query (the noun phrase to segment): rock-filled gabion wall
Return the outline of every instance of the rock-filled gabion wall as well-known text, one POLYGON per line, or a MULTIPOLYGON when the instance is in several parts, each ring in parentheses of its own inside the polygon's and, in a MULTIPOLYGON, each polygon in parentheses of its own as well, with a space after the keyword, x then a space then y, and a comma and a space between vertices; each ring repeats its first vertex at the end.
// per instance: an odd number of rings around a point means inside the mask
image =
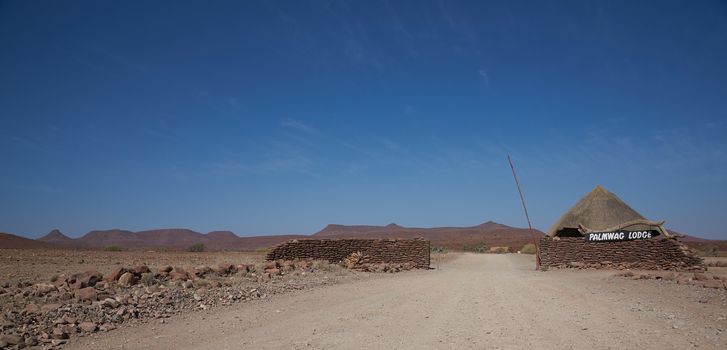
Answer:
POLYGON ((543 237, 540 242, 541 265, 548 267, 606 268, 624 268, 658 270, 703 269, 703 260, 695 255, 685 246, 674 239, 651 239, 611 242, 587 242, 581 237, 543 237))
POLYGON ((414 239, 310 239, 292 240, 274 247, 265 257, 269 260, 280 260, 307 259, 326 260, 333 263, 338 263, 353 253, 360 252, 364 255, 364 263, 374 264, 381 263, 412 263, 418 268, 429 268, 430 260, 430 241, 419 238, 414 239))

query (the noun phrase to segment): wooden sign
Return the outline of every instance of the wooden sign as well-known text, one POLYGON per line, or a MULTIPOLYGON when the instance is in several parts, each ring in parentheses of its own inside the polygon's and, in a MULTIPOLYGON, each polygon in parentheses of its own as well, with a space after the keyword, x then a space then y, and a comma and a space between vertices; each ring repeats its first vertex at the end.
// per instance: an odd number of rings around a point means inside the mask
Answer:
POLYGON ((655 235, 655 231, 646 230, 644 231, 624 231, 602 232, 594 232, 586 234, 585 239, 588 242, 605 242, 624 241, 644 239, 649 239, 655 235))

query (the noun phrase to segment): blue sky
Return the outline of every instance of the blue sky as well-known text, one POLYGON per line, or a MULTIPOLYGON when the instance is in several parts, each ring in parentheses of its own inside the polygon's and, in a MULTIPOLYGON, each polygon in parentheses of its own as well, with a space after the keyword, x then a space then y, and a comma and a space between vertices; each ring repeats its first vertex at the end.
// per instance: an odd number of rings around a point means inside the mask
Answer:
POLYGON ((527 226, 505 156, 513 155, 535 228, 544 230, 597 183, 605 186, 650 219, 666 219, 668 228, 705 237, 727 239, 723 217, 727 202, 727 6, 717 1, 582 1, 560 2, 291 1, 208 2, 2 1, 0 11, 0 230, 37 238, 55 227, 74 237, 93 229, 185 227, 203 232, 227 229, 243 235, 315 232, 329 223, 419 226, 468 226, 491 220, 514 226, 527 226))

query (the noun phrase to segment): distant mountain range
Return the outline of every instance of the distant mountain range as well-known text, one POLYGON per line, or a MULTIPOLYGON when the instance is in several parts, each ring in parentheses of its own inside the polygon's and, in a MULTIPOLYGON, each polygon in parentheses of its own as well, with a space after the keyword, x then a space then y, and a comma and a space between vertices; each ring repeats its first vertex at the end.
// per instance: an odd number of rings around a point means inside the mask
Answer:
POLYGON ((79 238, 71 238, 65 235, 58 230, 54 230, 35 241, 52 244, 59 247, 82 248, 102 248, 112 246, 129 249, 152 248, 157 249, 161 248, 175 250, 184 249, 194 244, 201 243, 211 250, 253 250, 270 247, 290 239, 308 237, 303 235, 279 235, 248 237, 240 237, 229 231, 215 231, 205 234, 186 229, 160 229, 135 232, 118 229, 91 231, 79 238))
POLYGON ((468 227, 409 228, 400 226, 393 223, 385 226, 359 226, 329 225, 311 236, 315 238, 407 238, 422 237, 430 240, 432 246, 444 247, 461 251, 465 246, 472 247, 483 245, 488 247, 503 246, 509 247, 513 250, 519 250, 524 244, 532 243, 544 234, 540 231, 513 227, 489 221, 479 225, 468 227))
MULTIPOLYGON (((277 244, 293 239, 317 238, 322 239, 353 238, 407 238, 422 237, 430 240, 433 247, 444 247, 455 250, 461 250, 467 247, 471 248, 483 245, 489 247, 506 246, 515 251, 541 237, 543 231, 512 227, 489 221, 476 226, 464 227, 411 228, 391 224, 383 226, 349 225, 328 225, 322 230, 311 235, 278 235, 247 237, 240 237, 229 231, 214 231, 205 234, 182 228, 160 229, 135 232, 118 229, 92 231, 78 238, 70 238, 58 230, 53 230, 41 238, 34 240, 0 232, 0 248, 78 248, 97 249, 112 246, 128 249, 160 249, 181 250, 200 242, 211 250, 233 250, 248 251, 271 247, 277 244)), ((714 245, 727 252, 727 240, 708 240, 671 231, 682 236, 681 241, 698 248, 714 245)))

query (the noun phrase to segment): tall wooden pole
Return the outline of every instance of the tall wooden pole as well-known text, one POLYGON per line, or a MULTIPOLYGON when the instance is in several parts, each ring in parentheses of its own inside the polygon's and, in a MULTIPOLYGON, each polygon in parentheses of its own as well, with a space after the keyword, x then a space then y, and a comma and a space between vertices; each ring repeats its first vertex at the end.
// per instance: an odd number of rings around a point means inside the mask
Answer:
POLYGON ((508 154, 507 158, 512 171, 512 172, 521 201, 528 224, 529 230, 533 239, 535 247, 536 253, 536 270, 540 269, 540 256, 539 243, 536 237, 533 236, 533 232, 531 222, 525 202, 523 194, 510 156, 508 154))

